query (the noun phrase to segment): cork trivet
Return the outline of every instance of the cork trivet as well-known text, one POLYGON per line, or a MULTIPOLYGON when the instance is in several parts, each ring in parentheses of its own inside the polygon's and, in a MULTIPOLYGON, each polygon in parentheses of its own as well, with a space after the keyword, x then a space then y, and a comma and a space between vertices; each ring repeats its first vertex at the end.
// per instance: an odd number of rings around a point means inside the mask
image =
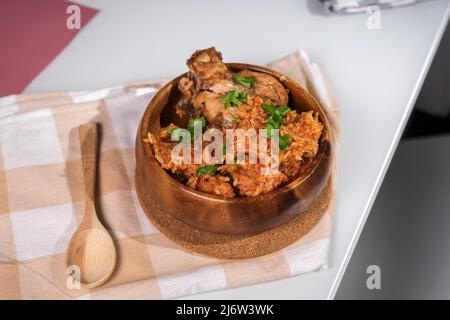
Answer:
POLYGON ((138 198, 147 216, 162 234, 179 245, 193 252, 224 259, 239 259, 250 258, 265 255, 281 249, 293 243, 308 233, 318 222, 325 212, 330 202, 332 178, 329 179, 325 187, 316 200, 303 212, 285 224, 270 230, 260 233, 252 235, 225 235, 212 233, 197 229, 181 221, 166 213, 148 196, 144 195, 145 191, 140 186, 140 182, 138 177, 136 177, 136 189, 138 198))

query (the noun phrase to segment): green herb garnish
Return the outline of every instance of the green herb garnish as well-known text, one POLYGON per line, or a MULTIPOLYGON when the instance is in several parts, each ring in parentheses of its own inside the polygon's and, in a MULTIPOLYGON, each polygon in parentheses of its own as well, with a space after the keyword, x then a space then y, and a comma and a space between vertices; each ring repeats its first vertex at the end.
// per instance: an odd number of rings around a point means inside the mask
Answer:
POLYGON ((200 117, 198 118, 194 118, 189 120, 188 129, 191 135, 191 139, 193 140, 196 138, 195 134, 195 130, 194 130, 196 122, 200 122, 201 124, 202 131, 205 128, 206 124, 206 120, 204 117, 200 117))
POLYGON ((267 104, 263 103, 262 105, 261 103, 261 107, 262 109, 270 114, 273 114, 275 112, 275 108, 277 107, 267 104))
POLYGON ((279 149, 283 151, 284 150, 288 147, 289 142, 293 141, 292 140, 292 138, 290 134, 285 134, 279 138, 279 149))
POLYGON ((248 97, 247 93, 244 92, 238 89, 233 89, 232 91, 225 93, 222 97, 222 101, 226 110, 228 108, 231 106, 239 106, 242 102, 246 101, 248 97))
POLYGON ((196 174, 197 176, 201 176, 206 174, 211 175, 215 175, 217 171, 217 167, 215 166, 204 166, 206 167, 201 167, 197 169, 196 174))
POLYGON ((277 107, 272 105, 266 104, 262 104, 261 107, 263 110, 270 114, 270 116, 267 121, 266 124, 266 136, 270 138, 272 129, 280 129, 281 126, 284 122, 283 117, 292 110, 289 107, 285 106, 281 106, 277 107))
POLYGON ((281 116, 285 116, 287 113, 291 111, 291 109, 287 106, 279 106, 277 107, 275 112, 280 114, 281 116))
POLYGON ((261 103, 261 108, 267 112, 272 116, 276 115, 279 116, 283 117, 284 116, 289 112, 292 110, 287 106, 275 106, 263 103, 262 105, 261 103))
POLYGON ((267 120, 266 125, 266 134, 267 138, 270 138, 272 133, 272 130, 275 129, 280 129, 281 125, 281 121, 276 121, 271 117, 267 120))
POLYGON ((235 74, 234 76, 234 80, 240 84, 247 88, 251 88, 256 82, 256 78, 251 76, 247 77, 239 74, 235 74))

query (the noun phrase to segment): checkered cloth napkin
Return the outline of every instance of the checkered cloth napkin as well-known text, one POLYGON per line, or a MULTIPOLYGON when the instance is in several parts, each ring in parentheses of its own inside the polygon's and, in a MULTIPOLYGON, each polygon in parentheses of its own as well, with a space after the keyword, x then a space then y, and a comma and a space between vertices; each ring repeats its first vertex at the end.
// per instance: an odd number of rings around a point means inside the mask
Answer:
MULTIPOLYGON (((134 143, 139 121, 152 96, 165 82, 143 82, 91 92, 51 93, 33 93, 0 98, 0 299, 111 299, 124 298, 165 299, 212 290, 246 285, 286 277, 316 270, 326 267, 332 217, 332 203, 318 225, 305 236, 287 248, 271 255, 245 260, 220 260, 188 252, 166 238, 147 219, 137 200, 134 183, 134 143), (101 123, 98 177, 97 206, 105 224, 115 240, 118 256, 116 271, 106 284, 96 289, 77 289, 70 286, 64 262, 64 252, 68 242, 81 220, 83 212, 83 178, 78 137, 78 125, 90 121, 101 123)), ((271 64, 272 67, 293 77, 305 86, 326 105, 333 124, 337 130, 336 115, 338 111, 329 87, 316 65, 310 64, 304 52, 296 52, 271 64)))

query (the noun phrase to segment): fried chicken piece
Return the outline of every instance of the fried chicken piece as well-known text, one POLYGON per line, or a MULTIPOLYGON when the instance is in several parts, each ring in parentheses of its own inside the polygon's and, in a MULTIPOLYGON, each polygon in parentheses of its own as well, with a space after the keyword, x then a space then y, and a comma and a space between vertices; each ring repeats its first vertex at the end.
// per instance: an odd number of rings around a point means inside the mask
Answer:
MULTIPOLYGON (((187 62, 189 69, 188 77, 179 79, 178 87, 182 94, 180 106, 189 106, 192 110, 191 104, 197 112, 202 113, 211 125, 221 126, 224 120, 230 120, 231 116, 226 114, 221 95, 236 88, 236 84, 232 80, 232 74, 222 61, 221 53, 212 48, 196 51, 187 62)), ((189 109, 180 107, 179 109, 189 109)))
POLYGON ((223 114, 226 112, 224 105, 221 99, 221 95, 220 94, 208 91, 200 91, 196 96, 192 102, 194 108, 200 110, 203 115, 207 119, 208 123, 213 124, 211 125, 221 126, 224 118, 223 114))
MULTIPOLYGON (((230 110, 226 110, 221 99, 222 95, 232 90, 237 89, 245 92, 250 99, 254 98, 258 96, 262 97, 262 102, 278 105, 287 105, 288 101, 288 95, 286 90, 280 82, 273 76, 263 73, 246 70, 241 71, 240 74, 247 77, 254 77, 256 80, 252 88, 246 88, 239 84, 233 81, 233 74, 222 61, 221 53, 216 51, 214 47, 196 51, 187 62, 189 69, 189 78, 184 78, 180 79, 178 86, 183 95, 182 101, 184 105, 192 102, 193 107, 204 115, 208 121, 214 125, 228 127, 232 127, 233 117, 230 110)), ((245 105, 242 110, 241 115, 245 117, 245 105)), ((261 127, 260 122, 257 127, 261 127)))
POLYGON ((194 81, 186 77, 184 77, 180 79, 178 83, 178 88, 182 94, 184 99, 188 100, 192 98, 194 94, 195 90, 194 89, 194 81))
POLYGON ((193 110, 191 103, 196 91, 194 87, 194 81, 186 77, 182 77, 178 83, 178 88, 182 95, 181 99, 178 102, 175 108, 175 112, 178 117, 182 119, 188 117, 197 117, 199 114, 199 110, 193 110))
POLYGON ((195 51, 191 58, 186 61, 189 68, 189 75, 195 82, 196 86, 196 90, 202 90, 209 89, 218 81, 222 82, 229 81, 232 83, 232 74, 231 72, 222 61, 221 53, 213 47, 207 49, 195 51))
POLYGON ((264 73, 251 71, 247 69, 238 73, 246 77, 253 77, 257 80, 252 87, 251 90, 254 94, 263 98, 265 103, 277 105, 288 105, 288 94, 286 90, 282 84, 274 77, 268 74, 264 73))

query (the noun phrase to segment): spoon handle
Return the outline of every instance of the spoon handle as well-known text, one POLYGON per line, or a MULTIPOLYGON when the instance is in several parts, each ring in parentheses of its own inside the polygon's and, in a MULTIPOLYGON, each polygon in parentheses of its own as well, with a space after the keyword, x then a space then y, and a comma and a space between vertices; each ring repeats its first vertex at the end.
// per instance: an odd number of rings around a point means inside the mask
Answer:
POLYGON ((96 123, 86 123, 79 126, 79 135, 81 154, 82 168, 84 177, 85 191, 85 218, 92 215, 96 215, 94 202, 95 196, 95 186, 97 151, 97 127, 96 123))

